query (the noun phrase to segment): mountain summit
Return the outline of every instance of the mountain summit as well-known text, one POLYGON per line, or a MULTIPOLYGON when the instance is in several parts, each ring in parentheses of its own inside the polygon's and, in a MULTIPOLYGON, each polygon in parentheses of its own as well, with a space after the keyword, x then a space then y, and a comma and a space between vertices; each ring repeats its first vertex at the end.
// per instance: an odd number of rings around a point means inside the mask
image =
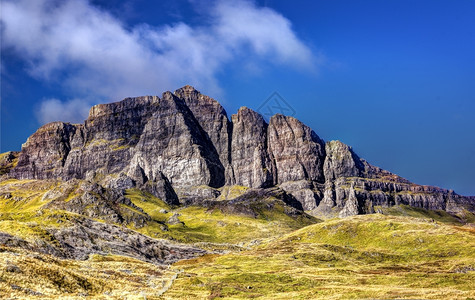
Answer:
POLYGON ((173 92, 164 92, 161 97, 147 96, 125 99, 119 102, 97 105, 91 108, 88 118, 81 124, 54 122, 40 127, 23 145, 16 164, 2 163, 2 169, 11 177, 18 179, 55 179, 68 180, 79 179, 97 183, 105 188, 120 190, 135 188, 148 192, 170 204, 196 204, 213 201, 222 196, 224 186, 241 186, 253 189, 280 189, 295 208, 306 211, 318 216, 348 216, 375 212, 380 207, 389 207, 401 204, 432 210, 443 210, 458 215, 466 210, 475 212, 474 199, 458 195, 452 191, 435 187, 414 184, 396 175, 372 165, 357 156, 350 147, 339 141, 324 142, 313 130, 295 118, 278 114, 271 117, 268 124, 258 112, 243 107, 229 119, 223 107, 215 100, 187 85, 173 92))

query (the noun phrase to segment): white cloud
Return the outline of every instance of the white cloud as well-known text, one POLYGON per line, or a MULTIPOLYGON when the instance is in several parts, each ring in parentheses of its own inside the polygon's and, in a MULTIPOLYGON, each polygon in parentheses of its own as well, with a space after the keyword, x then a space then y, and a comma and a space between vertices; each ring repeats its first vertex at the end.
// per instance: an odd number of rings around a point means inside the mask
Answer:
MULTIPOLYGON (((290 21, 272 9, 258 7, 251 1, 221 1, 213 2, 209 15, 211 22, 206 25, 192 27, 182 22, 157 28, 142 23, 129 30, 117 18, 84 0, 67 0, 63 1, 47 0, 17 0, 13 1, 3 0, 2 5, 2 23, 3 47, 11 47, 30 64, 28 72, 37 79, 53 82, 58 81, 67 89, 72 91, 72 97, 103 99, 116 101, 128 96, 155 94, 187 84, 191 84, 208 91, 219 92, 219 85, 216 76, 226 63, 231 62, 235 56, 240 54, 300 68, 315 68, 315 60, 310 50, 293 32, 290 21)), ((51 99, 42 103, 38 116, 42 123, 60 118, 71 121, 85 117, 83 106, 90 105, 88 101, 74 100, 67 102, 51 99)))
POLYGON ((311 51, 298 39, 292 30, 290 21, 272 9, 266 8, 257 8, 252 2, 242 1, 224 1, 218 3, 214 10, 214 14, 217 21, 215 27, 217 34, 226 40, 226 44, 231 45, 249 44, 257 54, 267 56, 285 63, 295 64, 302 67, 308 68, 313 65, 313 60, 311 51))

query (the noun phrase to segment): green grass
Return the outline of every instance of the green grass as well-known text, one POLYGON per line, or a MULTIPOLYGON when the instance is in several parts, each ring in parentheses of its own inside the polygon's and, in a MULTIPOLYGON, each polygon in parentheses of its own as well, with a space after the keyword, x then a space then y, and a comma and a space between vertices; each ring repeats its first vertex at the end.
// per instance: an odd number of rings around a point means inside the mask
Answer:
POLYGON ((414 207, 407 205, 399 205, 391 207, 385 207, 375 206, 375 211, 379 210, 388 215, 399 216, 405 216, 418 218, 433 219, 431 220, 457 225, 463 225, 466 221, 470 222, 474 222, 474 215, 467 211, 465 216, 463 220, 456 216, 450 214, 445 211, 441 210, 428 210, 421 208, 414 207))
POLYGON ((137 189, 128 189, 126 192, 126 197, 130 199, 135 205, 141 208, 149 215, 155 220, 161 222, 165 222, 172 214, 166 214, 159 212, 162 210, 170 211, 172 208, 168 204, 149 193, 141 191, 137 189))
MULTIPOLYGON (((248 298, 271 299, 378 299, 410 298, 433 299, 475 299, 475 228, 470 224, 463 226, 461 220, 442 211, 431 211, 405 206, 380 208, 384 214, 363 215, 342 219, 331 219, 323 222, 305 215, 289 216, 288 208, 274 198, 246 202, 253 215, 227 211, 227 200, 244 192, 243 188, 236 186, 226 191, 227 196, 208 208, 195 206, 185 207, 174 207, 148 193, 131 188, 125 195, 153 219, 143 227, 135 228, 129 223, 130 228, 153 237, 170 239, 198 245, 211 250, 224 250, 228 253, 216 253, 176 263, 170 270, 132 259, 118 256, 92 256, 86 261, 63 260, 22 250, 0 246, 0 298, 28 298, 38 291, 50 299, 61 297, 77 298, 87 294, 92 300, 123 297, 143 299, 143 291, 148 299, 239 299, 248 298), (158 295, 163 285, 183 269, 170 288, 163 296, 158 295), (170 225, 166 222, 175 213, 183 224, 170 225)), ((51 201, 47 193, 52 190, 66 192, 62 200, 67 201, 76 196, 76 187, 64 187, 55 181, 7 180, 0 183, 0 231, 32 241, 39 240, 48 241, 50 227, 71 226, 78 215, 63 211, 44 208, 51 201)), ((127 206, 120 208, 135 214, 142 213, 127 206)))
POLYGON ((231 186, 227 186, 223 187, 220 189, 221 193, 219 197, 218 195, 217 201, 225 200, 231 200, 236 198, 242 195, 249 190, 249 188, 244 186, 237 185, 233 185, 231 186))
POLYGON ((80 299, 86 297, 90 299, 157 299, 165 286, 173 277, 176 273, 167 269, 163 266, 159 266, 122 256, 111 256, 91 255, 88 260, 83 261, 60 259, 47 255, 35 253, 24 250, 4 247, 0 246, 0 298, 4 299, 8 298, 25 299, 31 298, 52 299, 80 299))
POLYGON ((68 192, 63 197, 65 202, 76 196, 74 187, 71 192, 60 187, 59 182, 48 180, 24 180, 10 179, 5 181, 0 182, 0 231, 16 236, 29 241, 43 240, 49 242, 51 238, 47 228, 57 228, 72 225, 71 220, 79 215, 65 211, 45 208, 52 200, 47 193, 58 188, 60 192, 68 192))
MULTIPOLYGON (((244 244, 257 239, 264 239, 285 234, 297 229, 317 222, 318 220, 311 217, 290 217, 285 212, 285 207, 277 203, 272 210, 264 209, 261 205, 265 206, 266 202, 260 203, 256 202, 253 208, 258 214, 256 218, 249 216, 225 213, 215 207, 210 209, 196 206, 184 207, 171 207, 161 200, 147 193, 134 189, 129 189, 126 195, 134 204, 142 209, 154 220, 144 227, 135 230, 153 237, 165 238, 187 243, 203 242, 212 243, 229 243, 234 244, 239 243, 244 244), (166 221, 175 213, 179 214, 178 218, 185 224, 166 225, 166 221)), ((273 202, 273 198, 267 201, 273 202)))
POLYGON ((185 272, 165 295, 169 299, 212 299, 217 298, 238 299, 255 297, 261 299, 365 299, 383 298, 464 299, 475 297, 475 229, 468 227, 452 226, 441 223, 434 223, 415 218, 378 215, 366 215, 342 219, 336 219, 305 227, 283 237, 272 240, 257 247, 253 250, 223 255, 210 255, 176 263, 175 268, 183 268, 185 272))

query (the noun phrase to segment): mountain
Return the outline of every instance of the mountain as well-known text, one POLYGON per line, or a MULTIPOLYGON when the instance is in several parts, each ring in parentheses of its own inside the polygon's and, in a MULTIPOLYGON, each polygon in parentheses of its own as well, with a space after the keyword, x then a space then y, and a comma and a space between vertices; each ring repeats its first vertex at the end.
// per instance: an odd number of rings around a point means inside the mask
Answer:
POLYGON ((20 179, 60 179, 64 181, 77 179, 95 182, 103 187, 121 190, 136 188, 148 192, 170 204, 196 204, 217 199, 221 194, 220 188, 237 185, 257 189, 277 187, 285 192, 295 208, 306 211, 317 216, 347 216, 372 213, 383 207, 389 207, 402 204, 432 210, 441 210, 460 215, 466 211, 475 212, 474 198, 460 196, 450 190, 414 184, 394 174, 374 166, 357 156, 350 147, 338 141, 325 142, 310 128, 295 118, 278 114, 271 117, 268 123, 256 112, 244 106, 229 119, 223 107, 215 100, 202 94, 189 85, 172 92, 164 92, 162 97, 150 96, 125 99, 119 102, 94 106, 83 124, 56 122, 44 125, 27 140, 13 166, 12 152, 2 165, 2 170, 8 177, 20 179))
POLYGON ((445 189, 414 184, 396 175, 372 165, 357 156, 350 147, 338 141, 325 142, 311 129, 295 118, 276 114, 267 122, 260 114, 244 106, 229 118, 220 103, 188 85, 172 93, 125 99, 119 102, 93 106, 83 125, 55 122, 41 126, 22 146, 21 152, 0 153, 0 298, 61 298, 122 299, 127 298, 168 299, 261 298, 265 299, 390 298, 473 298, 475 197, 465 197, 445 189))

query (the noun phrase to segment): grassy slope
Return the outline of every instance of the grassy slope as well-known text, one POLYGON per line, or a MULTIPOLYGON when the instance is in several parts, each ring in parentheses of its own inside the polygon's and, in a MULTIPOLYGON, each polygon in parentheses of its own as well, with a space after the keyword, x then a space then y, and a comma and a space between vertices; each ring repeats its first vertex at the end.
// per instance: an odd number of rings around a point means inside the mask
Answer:
POLYGON ((165 294, 166 298, 175 299, 224 297, 230 299, 257 297, 264 299, 304 299, 391 298, 462 299, 475 298, 475 232, 473 228, 452 226, 413 218, 378 215, 366 215, 339 220, 332 220, 303 228, 250 251, 219 256, 210 255, 187 261, 177 262, 176 267, 185 269, 186 275, 180 276, 171 289, 165 294))
MULTIPOLYGON (((50 243, 50 236, 47 230, 49 228, 57 228, 61 226, 72 226, 70 218, 77 215, 68 211, 44 209, 42 208, 51 201, 47 194, 50 191, 59 187, 59 182, 54 181, 21 180, 11 179, 0 182, 0 187, 4 193, 0 195, 0 232, 4 232, 29 241, 43 240, 50 243)), ((63 200, 70 201, 70 195, 63 200)))
POLYGON ((311 217, 301 217, 293 218, 284 213, 285 208, 277 202, 271 210, 261 209, 266 203, 274 201, 271 199, 265 200, 253 207, 257 214, 256 218, 249 216, 233 214, 226 214, 218 209, 210 209, 196 206, 173 208, 150 194, 132 189, 126 194, 133 203, 144 210, 156 222, 151 222, 146 226, 136 230, 153 237, 172 239, 187 243, 203 242, 212 243, 218 243, 245 244, 257 239, 264 239, 285 234, 308 225, 315 224, 319 220, 311 217), (166 232, 163 225, 173 214, 179 214, 178 219, 185 224, 168 225, 166 232))
MULTIPOLYGON (((278 205, 271 211, 257 208, 257 218, 233 214, 224 214, 220 210, 195 207, 175 208, 148 194, 129 189, 127 196, 152 217, 153 221, 141 228, 132 228, 151 236, 169 238, 185 242, 238 243, 256 244, 253 240, 259 239, 261 244, 247 251, 239 247, 223 247, 236 250, 224 255, 215 254, 177 263, 174 268, 185 270, 162 297, 172 299, 238 298, 257 297, 265 299, 288 299, 393 298, 464 299, 475 298, 475 230, 468 226, 452 226, 460 221, 441 212, 431 212, 402 206, 384 210, 384 214, 392 214, 401 216, 371 215, 331 220, 312 225, 316 220, 303 219, 295 220, 283 213, 284 208, 278 205), (180 214, 179 218, 185 224, 171 225, 163 224, 175 213, 180 214), (409 216, 424 217, 417 219, 409 216)), ((105 257, 95 256, 86 261, 69 261, 0 246, 0 298, 32 296, 36 291, 53 297, 86 294, 98 298, 105 298, 109 295, 127 295, 130 299, 145 292, 148 299, 154 299, 153 294, 161 290, 162 282, 169 282, 173 273, 152 265, 124 257, 105 257)), ((9 197, 0 196, 0 231, 32 240, 48 238, 45 228, 69 225, 66 212, 41 209, 49 201, 45 194, 59 184, 51 181, 9 181, 0 182, 0 186, 9 185, 9 197)))
POLYGON ((22 299, 29 298, 54 299, 62 298, 71 299, 76 299, 85 297, 97 299, 144 299, 144 295, 149 299, 156 299, 177 273, 166 268, 147 263, 127 257, 117 256, 106 256, 94 255, 84 261, 58 259, 52 256, 29 252, 24 250, 0 247, 0 298, 16 298, 22 299))
MULTIPOLYGON (((257 217, 223 213, 218 209, 209 209, 201 207, 171 207, 159 199, 150 194, 134 189, 127 191, 126 197, 152 217, 153 221, 147 223, 144 227, 136 228, 129 223, 130 228, 155 238, 165 238, 187 243, 203 242, 210 243, 219 243, 244 244, 255 240, 288 233, 296 229, 318 222, 315 218, 309 216, 293 218, 287 215, 283 206, 277 203, 272 210, 263 209, 257 205, 254 207, 257 213, 257 217), (166 222, 174 214, 178 214, 182 224, 171 225, 166 222)), ((65 211, 47 209, 43 208, 52 200, 48 195, 48 191, 62 192, 60 182, 52 181, 22 180, 9 179, 0 183, 2 190, 0 194, 0 231, 21 237, 30 240, 44 237, 44 228, 72 225, 67 220, 66 216, 75 214, 65 211)), ((73 192, 62 200, 69 201, 71 197, 77 195, 73 192)), ((134 208, 127 207, 131 212, 134 208)), ((265 205, 267 200, 259 205, 265 205)))
POLYGON ((374 208, 381 211, 385 214, 396 216, 406 216, 420 218, 427 218, 446 223, 456 225, 462 225, 468 222, 475 223, 475 215, 465 210, 464 213, 457 216, 452 215, 442 210, 427 210, 422 208, 412 207, 408 205, 397 205, 399 206, 387 207, 376 207, 374 208))

